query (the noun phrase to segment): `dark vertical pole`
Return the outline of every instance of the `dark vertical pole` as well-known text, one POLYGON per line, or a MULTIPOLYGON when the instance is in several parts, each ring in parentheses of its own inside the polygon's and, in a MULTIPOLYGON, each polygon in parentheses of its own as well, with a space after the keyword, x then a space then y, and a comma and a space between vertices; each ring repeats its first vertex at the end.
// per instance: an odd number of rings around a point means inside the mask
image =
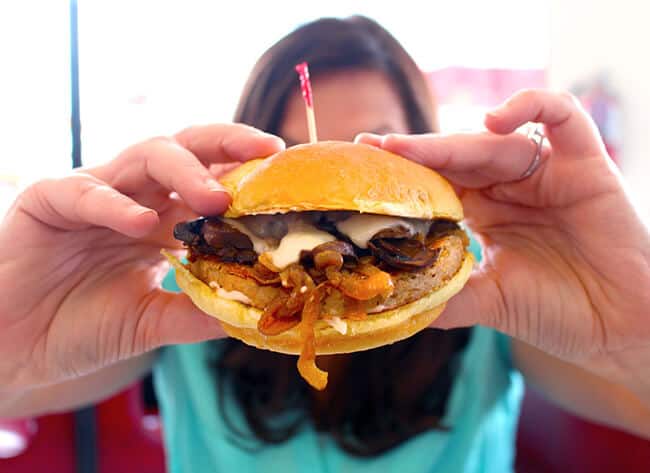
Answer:
POLYGON ((91 406, 77 410, 74 414, 75 442, 76 473, 98 473, 97 438, 96 413, 94 406, 91 406))
MULTIPOLYGON (((79 79, 78 30, 78 23, 77 0, 70 0, 70 63, 71 107, 72 158, 72 167, 76 168, 82 166, 81 151, 81 131, 80 108, 79 79)), ((76 469, 77 473, 97 473, 98 469, 96 411, 94 407, 88 407, 76 411, 74 415, 75 435, 76 469)))
POLYGON ((77 0, 70 0, 70 66, 71 100, 71 122, 72 144, 72 168, 80 167, 82 163, 81 156, 81 131, 80 108, 79 81, 79 66, 78 43, 78 27, 77 0))

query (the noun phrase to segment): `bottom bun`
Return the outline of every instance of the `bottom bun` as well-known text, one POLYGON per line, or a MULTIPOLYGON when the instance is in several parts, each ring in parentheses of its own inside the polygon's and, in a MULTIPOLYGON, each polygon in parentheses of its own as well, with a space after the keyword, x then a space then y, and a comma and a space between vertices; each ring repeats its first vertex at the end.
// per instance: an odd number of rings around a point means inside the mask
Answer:
MULTIPOLYGON (((416 301, 388 311, 370 314, 363 320, 347 320, 347 333, 343 335, 323 320, 318 320, 314 326, 315 336, 316 354, 331 354, 355 352, 389 344, 409 337, 430 325, 443 311, 446 301, 460 291, 470 276, 474 261, 472 253, 467 253, 461 267, 451 279, 443 286, 416 301)), ((163 254, 167 257, 176 270, 176 279, 179 286, 192 300, 194 304, 206 313, 220 320, 227 334, 253 346, 286 354, 300 354, 302 347, 302 343, 297 326, 278 335, 267 336, 257 331, 257 324, 262 312, 258 309, 239 302, 218 296, 214 290, 197 278, 174 256, 163 250, 163 254)))
MULTIPOLYGON (((388 326, 368 332, 344 335, 336 331, 324 333, 316 331, 315 346, 317 355, 348 353, 370 349, 390 344, 409 337, 429 326, 442 312, 445 306, 444 302, 435 308, 419 313, 396 325, 388 326)), ((267 336, 261 333, 256 329, 235 327, 221 321, 225 332, 230 336, 238 339, 251 346, 276 352, 290 354, 300 354, 303 343, 299 336, 292 330, 273 336, 267 336)))

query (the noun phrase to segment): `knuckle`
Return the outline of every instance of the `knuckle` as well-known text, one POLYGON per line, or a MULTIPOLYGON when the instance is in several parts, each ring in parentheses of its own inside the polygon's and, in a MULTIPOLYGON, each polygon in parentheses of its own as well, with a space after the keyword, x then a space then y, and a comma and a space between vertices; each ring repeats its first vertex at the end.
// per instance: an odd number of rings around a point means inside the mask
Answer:
POLYGON ((524 101, 530 101, 535 100, 539 97, 540 93, 540 89, 534 88, 524 88, 517 94, 518 98, 519 98, 524 101))
POLYGON ((158 136, 152 137, 138 144, 136 150, 139 152, 135 155, 142 159, 144 159, 151 155, 151 151, 158 149, 161 147, 172 145, 179 145, 173 138, 166 136, 158 136))
POLYGON ((53 191, 56 191, 68 183, 77 178, 74 174, 64 178, 49 178, 41 179, 28 185, 18 196, 15 203, 18 207, 31 210, 38 209, 51 213, 56 213, 51 205, 49 196, 51 196, 53 191))
POLYGON ((76 191, 77 196, 75 204, 75 210, 77 214, 80 214, 85 208, 89 206, 90 201, 93 199, 93 195, 98 192, 98 186, 94 183, 87 181, 81 181, 78 185, 76 191))
POLYGON ((172 139, 176 144, 188 149, 194 149, 198 144, 204 140, 206 136, 222 136, 233 132, 241 127, 245 127, 245 125, 235 124, 211 124, 209 125, 194 125, 184 128, 173 136, 172 139))
POLYGON ((221 125, 225 131, 229 131, 238 132, 249 134, 259 134, 261 130, 250 125, 242 123, 232 123, 234 124, 221 125))
POLYGON ((188 137, 195 135, 198 131, 200 127, 196 125, 192 125, 187 127, 186 127, 175 133, 173 138, 175 141, 182 142, 188 137))
POLYGON ((157 147, 176 143, 173 139, 163 135, 149 138, 133 145, 127 148, 119 154, 116 161, 121 165, 128 162, 146 159, 151 153, 152 149, 159 148, 157 147))
POLYGON ((45 178, 31 183, 24 189, 23 194, 40 194, 44 193, 47 189, 57 185, 62 179, 50 178, 45 178))
POLYGON ((175 143, 174 139, 168 136, 160 135, 159 136, 155 136, 148 139, 143 142, 142 141, 142 145, 149 145, 168 144, 175 143))
POLYGON ((579 103, 579 99, 572 93, 566 90, 562 90, 562 91, 557 92, 557 96, 563 101, 569 105, 573 107, 577 106, 579 103))
POLYGON ((85 176, 79 175, 74 192, 76 197, 74 207, 74 209, 77 215, 83 215, 85 211, 95 211, 97 206, 100 202, 105 201, 107 197, 114 197, 120 195, 106 184, 89 176, 85 176))

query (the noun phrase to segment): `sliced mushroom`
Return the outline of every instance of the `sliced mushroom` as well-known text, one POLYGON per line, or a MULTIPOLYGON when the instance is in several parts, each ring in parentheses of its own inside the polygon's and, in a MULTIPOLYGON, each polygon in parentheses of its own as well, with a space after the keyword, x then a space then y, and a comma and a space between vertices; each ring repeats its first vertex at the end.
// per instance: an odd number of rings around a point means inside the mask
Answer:
POLYGON ((206 219, 204 218, 200 218, 192 221, 177 223, 174 227, 173 234, 175 239, 182 241, 189 246, 195 246, 201 243, 201 230, 206 219))
POLYGON ((231 247, 229 248, 252 250, 253 244, 248 236, 228 224, 217 219, 207 219, 203 225, 201 232, 206 243, 216 249, 231 247))
POLYGON ((216 218, 201 218, 193 221, 178 223, 174 228, 174 234, 175 238, 185 243, 199 254, 214 256, 221 261, 245 264, 253 264, 258 259, 249 237, 231 226, 216 218))
POLYGON ((240 217, 238 220, 242 222, 252 233, 261 238, 270 239, 277 241, 280 241, 288 232, 288 224, 286 219, 282 215, 273 214, 269 215, 256 215, 240 217))
POLYGON ((444 220, 441 219, 433 221, 428 234, 429 237, 435 237, 443 235, 454 232, 460 230, 458 223, 450 220, 444 220))
POLYGON ((336 266, 340 268, 344 262, 356 263, 358 259, 355 253, 354 246, 350 243, 338 240, 334 240, 317 246, 310 251, 302 251, 300 258, 300 262, 304 265, 310 266, 313 265, 319 269, 329 266, 336 266))
POLYGON ((399 226, 391 227, 380 231, 371 238, 373 239, 408 239, 414 237, 414 233, 410 228, 400 225, 399 226))
POLYGON ((395 268, 407 271, 415 271, 429 266, 435 262, 439 254, 439 249, 430 248, 418 240, 412 239, 375 238, 369 241, 368 245, 371 251, 378 259, 395 268))

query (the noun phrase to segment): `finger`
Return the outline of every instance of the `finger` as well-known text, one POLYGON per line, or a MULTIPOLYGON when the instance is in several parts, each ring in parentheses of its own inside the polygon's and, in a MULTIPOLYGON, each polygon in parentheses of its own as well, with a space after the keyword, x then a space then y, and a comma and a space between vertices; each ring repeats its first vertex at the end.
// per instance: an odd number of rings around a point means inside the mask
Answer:
POLYGON ((129 317, 133 324, 133 330, 128 332, 134 334, 135 339, 133 345, 137 354, 168 345, 177 344, 195 343, 213 339, 222 338, 226 336, 218 320, 207 315, 195 306, 185 294, 172 293, 159 289, 150 294, 148 302, 138 305, 143 309, 133 317, 129 317))
POLYGON ((594 122, 575 97, 568 93, 537 89, 528 89, 516 93, 503 104, 486 114, 485 124, 488 129, 498 134, 508 134, 527 122, 543 123, 546 127, 546 134, 552 146, 559 151, 571 157, 582 158, 605 153, 604 146, 594 122))
POLYGON ((285 148, 285 142, 280 138, 243 124, 213 124, 209 125, 190 127, 176 134, 174 138, 180 145, 187 149, 206 164, 235 161, 245 161, 255 158, 261 158, 269 156, 285 148))
POLYGON ((160 221, 159 225, 151 232, 146 237, 145 241, 157 248, 164 248, 169 249, 182 248, 184 243, 174 238, 173 229, 176 224, 180 222, 193 220, 201 216, 190 209, 185 202, 176 196, 169 196, 161 211, 158 213, 160 221))
POLYGON ((219 163, 210 165, 209 170, 212 175, 216 178, 220 178, 220 177, 241 165, 238 161, 233 163, 219 163))
POLYGON ((151 191, 158 186, 177 193, 184 199, 193 210, 200 214, 206 215, 222 213, 230 203, 230 196, 207 169, 206 165, 223 162, 228 162, 269 155, 283 148, 284 144, 281 139, 244 125, 227 124, 188 128, 172 138, 157 138, 140 143, 130 147, 114 160, 103 166, 88 171, 126 194, 138 194, 144 190, 151 191))
MULTIPOLYGON (((529 138, 521 134, 499 135, 488 132, 443 135, 439 134, 407 135, 391 134, 384 136, 379 144, 382 148, 434 169, 447 177, 455 183, 465 187, 478 188, 490 186, 495 184, 519 180, 531 164, 537 151, 537 145, 529 138)), ((359 138, 360 142, 377 145, 377 137, 363 133, 359 138)), ((547 150, 542 156, 544 160, 549 155, 547 150)))
POLYGON ((195 155, 171 139, 163 138, 156 138, 133 146, 124 151, 118 158, 103 166, 88 171, 99 177, 123 193, 134 195, 155 192, 162 187, 170 192, 176 192, 192 209, 201 214, 217 214, 223 212, 230 203, 230 196, 195 155))
POLYGON ((374 133, 364 132, 356 135, 354 139, 354 143, 362 143, 378 147, 381 147, 383 136, 374 133))
POLYGON ((75 230, 96 226, 106 227, 131 237, 142 237, 152 230, 159 221, 157 213, 153 210, 139 204, 129 197, 121 193, 95 177, 80 173, 61 179, 43 180, 33 185, 24 192, 19 201, 19 208, 41 222, 58 229, 75 230))
POLYGON ((479 324, 499 328, 503 306, 503 298, 499 291, 498 286, 479 268, 472 275, 461 291, 447 302, 446 307, 441 315, 431 326, 437 328, 447 329, 473 326, 479 324))

